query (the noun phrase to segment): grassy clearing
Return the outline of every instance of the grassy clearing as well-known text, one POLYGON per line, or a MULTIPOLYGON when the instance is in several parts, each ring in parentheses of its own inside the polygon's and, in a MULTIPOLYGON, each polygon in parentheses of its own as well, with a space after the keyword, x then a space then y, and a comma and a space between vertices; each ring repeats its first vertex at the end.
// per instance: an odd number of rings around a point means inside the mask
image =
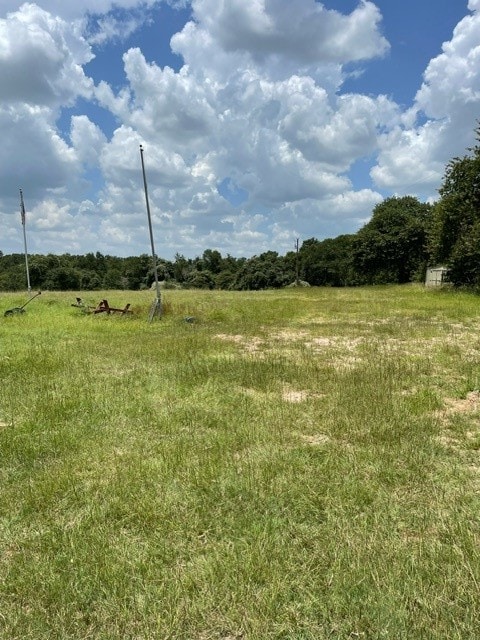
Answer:
POLYGON ((21 294, 0 295, 0 638, 17 639, 161 639, 190 640, 366 638, 472 639, 478 637, 480 564, 480 337, 479 301, 475 296, 408 286, 338 290, 318 289, 249 293, 167 291, 165 318, 149 325, 146 320, 152 297, 150 292, 108 292, 90 296, 93 305, 103 297, 119 307, 130 301, 134 312, 130 317, 81 315, 69 294, 45 293, 27 307, 25 315, 3 318, 3 310, 25 302, 21 294))

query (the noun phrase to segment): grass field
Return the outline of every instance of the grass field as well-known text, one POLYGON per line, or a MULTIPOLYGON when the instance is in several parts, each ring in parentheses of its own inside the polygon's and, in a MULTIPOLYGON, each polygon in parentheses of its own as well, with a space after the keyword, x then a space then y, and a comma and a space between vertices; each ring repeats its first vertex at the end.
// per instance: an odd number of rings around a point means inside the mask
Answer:
POLYGON ((305 289, 246 293, 174 291, 164 293, 165 316, 150 324, 146 321, 153 293, 121 291, 84 294, 92 305, 105 296, 113 305, 133 304, 131 316, 86 315, 71 306, 75 294, 43 293, 19 315, 3 317, 4 310, 24 303, 26 294, 0 294, 0 637, 9 640, 126 639, 223 640, 422 639, 474 639, 480 634, 480 299, 473 295, 408 286, 347 289, 305 289))

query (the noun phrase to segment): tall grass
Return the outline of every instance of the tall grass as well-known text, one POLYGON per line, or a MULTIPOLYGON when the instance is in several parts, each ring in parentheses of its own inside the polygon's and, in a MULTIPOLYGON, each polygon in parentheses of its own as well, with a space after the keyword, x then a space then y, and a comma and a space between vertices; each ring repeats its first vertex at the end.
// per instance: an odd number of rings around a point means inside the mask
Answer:
MULTIPOLYGON (((90 296, 92 304, 106 296, 112 305, 133 304, 131 316, 82 315, 68 294, 45 293, 26 308, 26 314, 0 319, 0 636, 9 639, 109 638, 198 640, 364 638, 477 638, 479 625, 480 405, 478 299, 466 293, 437 292, 409 286, 350 289, 309 289, 245 293, 168 291, 165 295, 165 316, 149 325, 147 318, 152 294, 145 292, 103 292, 90 296)), ((23 303, 21 294, 1 294, 0 310, 23 303)))

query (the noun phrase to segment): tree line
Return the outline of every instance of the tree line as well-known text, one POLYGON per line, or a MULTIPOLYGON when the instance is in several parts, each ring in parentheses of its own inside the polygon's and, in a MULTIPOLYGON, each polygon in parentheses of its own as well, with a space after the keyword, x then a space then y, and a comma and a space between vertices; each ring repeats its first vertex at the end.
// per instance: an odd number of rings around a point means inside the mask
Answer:
MULTIPOLYGON (((157 273, 164 287, 242 290, 257 290, 306 283, 316 286, 352 286, 370 284, 405 283, 424 280, 427 267, 441 264, 449 269, 449 277, 453 285, 480 289, 480 126, 476 131, 476 144, 466 155, 452 159, 446 168, 436 204, 423 203, 413 196, 387 198, 374 208, 371 219, 358 232, 323 240, 312 238, 305 240, 297 251, 291 251, 282 256, 272 250, 247 259, 224 256, 216 249, 206 249, 200 257, 189 258, 177 253, 174 260, 157 259, 157 273)), ((123 258, 96 253, 81 255, 29 255, 29 274, 32 288, 46 290, 146 289, 152 286, 154 275, 151 257, 145 254, 123 258)), ((3 254, 0 250, 0 291, 20 290, 26 287, 25 258, 23 254, 3 254)))

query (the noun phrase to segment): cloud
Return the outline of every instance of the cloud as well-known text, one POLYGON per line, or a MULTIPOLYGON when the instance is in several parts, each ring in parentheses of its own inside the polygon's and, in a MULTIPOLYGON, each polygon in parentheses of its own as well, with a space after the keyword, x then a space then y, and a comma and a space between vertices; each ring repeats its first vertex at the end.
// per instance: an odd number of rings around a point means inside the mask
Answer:
POLYGON ((73 116, 71 120, 71 133, 70 135, 73 147, 75 149, 77 158, 79 161, 92 166, 98 164, 99 157, 106 142, 106 137, 98 126, 91 122, 87 116, 82 115, 80 116, 73 116))
POLYGON ((413 107, 403 115, 403 126, 397 126, 380 137, 380 152, 377 166, 372 169, 372 177, 379 188, 392 190, 400 194, 414 194, 424 198, 435 197, 447 163, 454 156, 464 154, 466 148, 472 145, 472 132, 480 112, 480 0, 470 0, 469 7, 474 13, 462 19, 455 28, 451 40, 443 44, 442 53, 431 60, 424 73, 422 84, 417 93, 413 107), (417 124, 423 119, 423 124, 417 124))
POLYGON ((0 191, 8 202, 22 185, 30 198, 37 198, 49 191, 60 192, 79 189, 81 174, 81 163, 74 150, 61 135, 56 124, 63 106, 72 106, 79 97, 89 100, 92 95, 93 81, 84 74, 83 66, 92 59, 92 54, 88 45, 75 24, 70 24, 33 4, 25 4, 17 11, 9 14, 6 19, 0 19, 0 134, 2 138, 0 149, 0 191))
MULTIPOLYGON (((30 253, 46 253, 44 247, 46 243, 49 248, 47 253, 63 253, 67 251, 74 253, 83 253, 89 245, 93 247, 96 241, 96 229, 91 224, 83 210, 80 210, 76 203, 58 197, 45 199, 32 206, 27 194, 25 202, 27 226, 28 248, 30 253), (83 229, 80 235, 78 229, 83 229)), ((20 248, 21 235, 18 224, 16 233, 20 248)), ((14 224, 11 228, 13 238, 14 232, 14 224)))
POLYGON ((89 46, 75 25, 70 25, 33 4, 24 4, 18 11, 9 15, 7 19, 0 19, 0 99, 3 104, 22 103, 51 106, 72 104, 78 96, 90 97, 94 83, 83 72, 82 66, 94 58, 89 46))
POLYGON ((279 208, 273 222, 273 228, 278 238, 282 235, 282 230, 287 232, 287 239, 291 244, 291 238, 296 236, 305 238, 313 236, 321 238, 337 236, 344 233, 346 228, 356 229, 369 219, 375 205, 382 201, 383 197, 378 193, 369 189, 364 189, 357 191, 350 189, 336 195, 329 195, 322 199, 307 199, 293 203, 286 204, 279 208))
POLYGON ((285 203, 340 194, 351 188, 350 180, 338 173, 346 170, 359 154, 368 153, 375 147, 376 127, 398 117, 396 107, 385 98, 374 99, 358 96, 331 97, 309 77, 292 77, 282 82, 273 82, 251 70, 240 77, 233 77, 228 84, 206 83, 199 84, 186 67, 179 73, 147 63, 139 50, 131 50, 124 55, 126 75, 129 81, 129 92, 123 90, 116 96, 106 84, 100 85, 96 96, 125 123, 116 133, 104 156, 103 165, 105 174, 110 181, 125 183, 128 179, 124 168, 115 159, 123 163, 141 134, 148 143, 155 169, 152 178, 165 187, 176 188, 174 210, 183 211, 179 218, 194 218, 200 230, 206 221, 214 221, 213 208, 225 209, 225 201, 218 198, 217 185, 224 180, 232 180, 253 201, 267 207, 278 207, 285 203), (209 209, 208 216, 199 212, 209 209))
MULTIPOLYGON (((299 149, 306 159, 318 162, 331 171, 346 171, 357 158, 372 153, 376 148, 379 129, 389 126, 399 121, 399 111, 398 106, 384 96, 374 98, 362 95, 347 94, 334 99, 312 83, 310 79, 303 79, 301 87, 292 88, 288 87, 284 101, 280 130, 289 144, 299 149)), ((291 77, 289 84, 297 80, 291 77)))
POLYGON ((254 59, 264 59, 271 56, 278 56, 285 60, 293 60, 297 65, 306 66, 320 62, 333 62, 342 64, 356 60, 363 60, 382 55, 388 50, 388 43, 378 30, 381 17, 379 10, 372 2, 364 1, 349 15, 344 15, 337 11, 326 9, 323 5, 312 0, 252 0, 246 3, 242 0, 193 0, 192 7, 197 20, 223 51, 244 51, 254 59))
POLYGON ((158 132, 176 141, 177 145, 186 144, 191 148, 197 138, 209 135, 216 125, 216 113, 211 103, 213 97, 208 85, 200 85, 186 70, 176 73, 168 67, 161 69, 155 64, 147 64, 139 49, 131 49, 124 56, 125 72, 134 96, 134 102, 129 121, 139 130, 145 129, 152 133, 158 132))
MULTIPOLYGON (((141 174, 140 153, 140 144, 146 145, 144 141, 137 131, 129 127, 122 126, 116 130, 110 143, 105 145, 100 162, 105 177, 109 183, 118 184, 123 186, 129 185, 135 190, 140 183, 141 174)), ((156 145, 148 141, 144 154, 145 164, 148 169, 148 178, 153 188, 157 185, 161 185, 165 189, 179 188, 191 182, 192 176, 181 155, 174 153, 167 153, 161 145, 156 145)))
POLYGON ((416 96, 416 106, 426 114, 428 118, 439 119, 449 117, 455 114, 459 120, 477 115, 480 101, 480 13, 475 12, 473 15, 465 17, 455 28, 452 40, 443 44, 443 53, 431 60, 424 74, 424 81, 416 96))
POLYGON ((202 76, 222 82, 230 78, 233 70, 264 72, 271 79, 283 80, 293 75, 308 75, 333 92, 339 88, 343 80, 342 66, 350 62, 370 59, 384 55, 390 46, 380 31, 381 14, 373 3, 364 0, 349 16, 327 8, 313 0, 253 0, 247 3, 240 0, 192 0, 193 20, 187 23, 184 28, 170 39, 172 50, 184 59, 191 73, 198 77, 202 76))
POLYGON ((433 197, 440 183, 446 162, 442 162, 441 146, 449 128, 446 123, 438 122, 429 122, 417 128, 402 129, 398 127, 383 136, 380 140, 380 151, 378 164, 371 171, 372 177, 378 187, 401 195, 410 194, 425 198, 433 197))
POLYGON ((88 41, 91 45, 100 45, 114 41, 124 41, 146 23, 149 21, 148 14, 143 6, 139 11, 125 13, 121 11, 119 15, 118 8, 115 13, 104 14, 88 20, 88 26, 86 30, 88 41))
POLYGON ((172 50, 184 59, 180 71, 148 61, 139 47, 123 53, 124 86, 110 85, 107 78, 95 85, 87 73, 88 63, 109 42, 130 35, 159 3, 154 0, 76 0, 41 0, 42 7, 3 0, 0 17, 0 134, 5 142, 0 149, 0 222, 10 245, 16 246, 18 187, 23 186, 28 204, 30 226, 38 250, 81 252, 96 250, 116 255, 131 255, 149 251, 139 145, 143 145, 158 254, 173 258, 174 253, 199 254, 209 247, 240 256, 268 250, 290 251, 294 237, 333 237, 364 224, 384 193, 414 193, 429 198, 439 186, 446 161, 470 145, 479 107, 479 0, 469 0, 470 13, 457 26, 450 40, 427 67, 413 105, 406 111, 386 96, 342 92, 347 74, 388 52, 390 46, 382 34, 381 13, 373 2, 361 0, 355 10, 345 15, 312 0, 191 0, 192 18, 171 40, 172 50), (355 186, 352 175, 359 161, 373 158, 372 185, 355 186), (100 114, 106 111, 115 118, 115 130, 105 135, 100 114), (222 197, 222 185, 232 185, 242 198, 222 197))
POLYGON ((44 107, 32 107, 28 105, 18 105, 14 108, 10 106, 0 107, 0 134, 2 141, 0 148, 0 191, 7 197, 23 185, 30 195, 37 197, 47 189, 61 189, 74 179, 80 168, 74 153, 59 135, 53 123, 50 110, 44 107))

